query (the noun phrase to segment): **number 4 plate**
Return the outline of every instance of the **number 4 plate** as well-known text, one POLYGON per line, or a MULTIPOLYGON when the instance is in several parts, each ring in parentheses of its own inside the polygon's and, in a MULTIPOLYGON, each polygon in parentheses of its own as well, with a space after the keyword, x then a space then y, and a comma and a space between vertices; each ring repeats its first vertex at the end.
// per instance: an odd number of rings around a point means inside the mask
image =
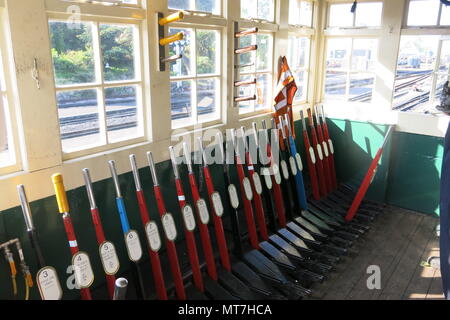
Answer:
POLYGON ((88 254, 84 252, 79 252, 72 257, 72 263, 74 268, 75 280, 80 288, 89 288, 94 281, 94 275, 88 254))

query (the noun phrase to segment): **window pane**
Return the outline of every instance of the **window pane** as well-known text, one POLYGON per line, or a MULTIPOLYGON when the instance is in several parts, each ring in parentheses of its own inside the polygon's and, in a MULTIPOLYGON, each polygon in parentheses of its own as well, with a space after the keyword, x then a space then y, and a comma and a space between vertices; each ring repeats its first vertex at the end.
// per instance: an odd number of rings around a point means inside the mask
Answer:
MULTIPOLYGON (((256 94, 256 86, 252 85, 250 86, 243 86, 239 87, 239 97, 247 97, 252 96, 256 94)), ((255 101, 247 101, 239 103, 239 110, 240 114, 248 113, 253 111, 254 107, 255 101)), ((247 75, 241 77, 242 82, 243 81, 248 81, 253 79, 256 77, 253 75, 247 75)))
POLYGON ((440 72, 444 72, 449 73, 450 69, 450 40, 446 40, 448 41, 442 41, 442 46, 441 50, 440 63, 438 70, 440 72))
POLYGON ((172 77, 192 75, 193 70, 192 66, 191 57, 191 49, 192 29, 169 28, 169 34, 175 34, 179 32, 183 32, 185 36, 183 40, 174 42, 169 45, 170 56, 182 53, 183 57, 175 62, 171 63, 171 75, 172 77))
POLYGON ((171 83, 171 103, 172 125, 174 127, 180 127, 186 125, 186 120, 192 117, 192 90, 191 81, 175 81, 171 83))
POLYGON ((377 50, 378 40, 374 39, 355 39, 353 42, 352 59, 351 70, 369 71, 374 71, 377 57, 377 50))
POLYGON ((368 27, 373 26, 381 26, 381 21, 383 4, 381 3, 357 3, 356 17, 355 26, 366 26, 368 27))
POLYGON ((294 73, 294 76, 297 87, 297 91, 293 101, 297 102, 306 100, 307 90, 307 83, 308 85, 307 78, 307 72, 305 71, 299 71, 294 73))
POLYGON ((421 112, 424 105, 429 102, 430 91, 432 83, 432 74, 437 53, 439 36, 402 36, 401 40, 398 60, 393 103, 394 109, 398 109, 404 111, 408 111, 421 112))
POLYGON ((190 0, 168 0, 168 7, 174 9, 189 10, 193 10, 196 8, 191 8, 190 4, 193 2, 190 0))
POLYGON ((273 21, 274 19, 274 0, 258 0, 258 14, 257 18, 260 19, 268 20, 269 21, 273 21))
POLYGON ((441 1, 433 0, 412 0, 409 5, 409 8, 407 24, 409 26, 418 26, 435 25, 437 24, 440 2, 441 1))
POLYGON ((299 25, 300 23, 300 1, 298 0, 289 0, 289 24, 295 25, 299 25))
POLYGON ((351 3, 349 4, 336 4, 330 5, 329 16, 329 26, 332 27, 338 27, 353 26, 353 21, 354 15, 350 12, 352 4, 351 3))
POLYGON ((371 102, 374 85, 375 78, 374 74, 370 73, 351 73, 350 75, 349 102, 364 102, 366 103, 371 102))
POLYGON ((196 10, 198 11, 216 13, 214 14, 219 14, 220 12, 219 3, 218 5, 218 0, 196 0, 196 10))
POLYGON ((441 16, 440 25, 450 25, 450 6, 448 6, 442 5, 442 9, 441 16))
POLYGON ((271 93, 270 95, 271 90, 268 89, 271 88, 271 76, 267 74, 257 75, 256 93, 257 97, 257 99, 255 105, 255 110, 271 109, 270 97, 271 93))
POLYGON ((258 14, 258 0, 241 0, 241 18, 247 19, 256 18, 258 14))
POLYGON ((293 70, 301 68, 309 67, 309 51, 310 53, 309 46, 309 39, 305 37, 298 38, 296 37, 290 37, 288 44, 288 55, 287 57, 290 68, 293 70))
POLYGON ((52 55, 56 84, 57 86, 78 84, 95 82, 96 79, 95 72, 93 51, 92 30, 92 23, 83 23, 49 22, 49 26, 52 46, 52 55))
MULTIPOLYGON (((255 51, 251 51, 253 52, 249 52, 242 54, 239 55, 240 64, 243 65, 247 65, 255 62, 255 58, 256 54, 255 51)), ((255 43, 257 37, 253 36, 247 36, 245 37, 241 37, 240 40, 240 47, 244 47, 249 46, 255 43)), ((248 72, 254 72, 255 70, 255 65, 252 66, 239 69, 241 70, 239 71, 243 73, 248 72)))
POLYGON ((432 105, 440 105, 440 102, 441 96, 445 82, 449 80, 449 75, 447 74, 438 74, 436 78, 435 98, 435 103, 432 105))
POLYGON ((197 104, 198 122, 203 123, 208 121, 217 120, 219 117, 218 111, 219 111, 218 105, 219 97, 220 97, 218 83, 217 79, 203 79, 197 81, 197 104))
POLYGON ((124 87, 105 88, 106 110, 106 116, 108 136, 109 142, 115 142, 122 141, 143 136, 138 121, 138 113, 137 90, 136 86, 128 86, 124 87))
POLYGON ((303 1, 301 2, 300 11, 300 24, 306 26, 311 27, 312 25, 313 5, 313 3, 307 1, 303 1))
POLYGON ((62 146, 64 152, 71 152, 81 150, 100 145, 105 143, 100 135, 100 131, 97 94, 97 90, 82 90, 78 91, 57 92, 57 100, 62 146))
POLYGON ((217 59, 219 40, 218 32, 209 30, 197 30, 197 74, 213 74, 218 73, 218 66, 217 59))
POLYGON ((132 26, 124 26, 101 24, 100 27, 100 35, 101 47, 103 58, 103 63, 104 77, 105 81, 110 81, 131 80, 136 78, 134 61, 135 49, 134 36, 135 28, 132 26))
POLYGON ((9 116, 6 109, 7 105, 6 96, 2 94, 0 89, 0 167, 3 167, 14 164, 15 160, 10 130, 9 120, 9 116))
POLYGON ((259 71, 266 71, 270 70, 271 66, 272 52, 272 48, 271 44, 272 38, 270 35, 260 34, 256 36, 257 40, 258 49, 256 53, 257 57, 256 62, 256 70, 259 71))
POLYGON ((326 71, 325 88, 325 100, 340 100, 344 99, 346 94, 347 78, 347 72, 331 71, 326 71))
POLYGON ((327 47, 327 68, 332 69, 330 68, 337 69, 349 69, 349 56, 351 45, 351 39, 345 38, 347 39, 329 39, 327 47))

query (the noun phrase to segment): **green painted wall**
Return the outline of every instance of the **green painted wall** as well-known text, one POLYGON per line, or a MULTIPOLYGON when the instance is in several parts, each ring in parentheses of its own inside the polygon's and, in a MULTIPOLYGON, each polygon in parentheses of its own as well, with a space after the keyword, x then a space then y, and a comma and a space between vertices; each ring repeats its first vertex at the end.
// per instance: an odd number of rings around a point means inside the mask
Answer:
MULTIPOLYGON (((395 133, 392 139, 393 153, 389 143, 382 158, 380 168, 368 194, 370 198, 391 203, 403 207, 430 213, 436 212, 438 195, 439 169, 442 156, 442 139, 399 133, 395 133)), ((338 120, 329 120, 330 133, 334 140, 337 171, 339 181, 361 180, 383 140, 387 127, 367 123, 338 120)), ((56 267, 64 289, 69 275, 66 271, 71 258, 61 217, 57 212, 57 206, 54 196, 31 203, 31 208, 40 238, 47 264, 56 267)), ((91 220, 88 201, 84 187, 68 192, 68 198, 71 205, 72 217, 77 235, 80 249, 90 254, 96 277, 93 285, 95 298, 106 298, 103 273, 101 269, 94 229, 91 220)), ((111 178, 94 184, 94 189, 107 238, 115 243, 121 263, 120 275, 129 269, 119 218, 115 205, 114 190, 111 178)), ((131 227, 138 230, 145 249, 142 265, 147 293, 154 294, 150 271, 150 267, 134 189, 134 182, 130 172, 119 177, 128 212, 131 227)), ((158 174, 168 210, 174 214, 179 232, 178 245, 182 268, 188 269, 188 261, 186 251, 183 245, 183 231, 170 162, 166 161, 157 165, 158 174)), ((20 207, 0 212, 0 242, 19 237, 24 248, 25 255, 34 275, 37 269, 25 229, 20 207)), ((148 168, 144 168, 140 172, 148 203, 151 217, 157 221, 157 209, 151 187, 151 178, 148 168)), ((8 268, 3 257, 0 257, 0 299, 11 299, 11 290, 8 274, 8 268)), ((212 172, 216 187, 224 195, 223 180, 220 167, 212 166, 212 172)), ((296 121, 295 128, 298 136, 296 145, 304 158, 304 150, 301 121, 296 121)), ((191 204, 186 168, 182 167, 181 172, 185 189, 191 204)), ((78 291, 65 289, 64 299, 74 299, 78 297, 78 291)), ((23 298, 23 279, 18 276, 19 298, 23 298)), ((32 299, 39 299, 37 288, 32 289, 32 299)), ((166 283, 171 280, 168 270, 164 267, 166 283)), ((41 183, 51 183, 49 179, 41 183)), ((163 264, 167 263, 163 254, 163 264)))
POLYGON ((391 168, 389 176, 389 186, 387 195, 387 202, 393 205, 425 213, 439 215, 439 210, 440 178, 444 147, 444 139, 442 138, 398 132, 394 134, 393 141, 393 150, 391 162, 391 168))

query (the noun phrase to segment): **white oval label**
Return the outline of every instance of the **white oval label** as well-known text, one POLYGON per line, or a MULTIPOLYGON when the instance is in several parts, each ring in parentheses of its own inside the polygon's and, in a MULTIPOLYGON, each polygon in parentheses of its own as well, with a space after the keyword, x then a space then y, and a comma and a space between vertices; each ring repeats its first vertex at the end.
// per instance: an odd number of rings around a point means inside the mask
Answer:
POLYGON ((207 224, 209 223, 210 218, 209 213, 206 202, 204 199, 199 199, 197 202, 197 206, 200 217, 201 222, 206 225, 207 224))
POLYGON ((285 180, 289 180, 289 171, 288 166, 285 160, 283 160, 279 163, 281 163, 281 167, 283 174, 283 176, 285 180))
POLYGON ((135 262, 139 261, 142 257, 142 253, 143 254, 141 245, 137 231, 131 230, 125 235, 126 246, 129 258, 131 261, 135 262))
POLYGON ((323 142, 323 146, 325 157, 328 157, 329 155, 329 153, 327 145, 325 141, 323 142))
POLYGON ((311 146, 309 149, 309 151, 311 160, 313 164, 316 164, 316 159, 314 150, 311 146))
POLYGON ((195 230, 196 226, 196 223, 194 213, 192 208, 190 205, 186 205, 183 209, 183 217, 186 229, 191 232, 195 230))
POLYGON ((262 173, 262 174, 264 177, 265 182, 266 186, 269 190, 271 190, 273 186, 270 170, 267 168, 263 168, 262 173))
POLYGON ((215 212, 218 217, 222 217, 224 213, 224 209, 221 197, 219 193, 218 192, 214 192, 211 196, 215 212))
POLYGON ((245 194, 248 200, 251 201, 253 200, 253 193, 250 181, 247 177, 245 178, 244 178, 242 183, 244 188, 245 194))
POLYGON ((293 176, 296 176, 298 172, 297 165, 295 159, 292 157, 289 158, 291 171, 293 176))
POLYGON ((167 213, 162 216, 162 222, 163 226, 166 236, 169 241, 175 241, 177 237, 177 232, 175 222, 173 217, 172 214, 168 213, 167 213))
POLYGON ((89 288, 94 281, 94 275, 88 254, 84 252, 79 252, 72 257, 72 262, 74 269, 75 280, 79 288, 89 288))
POLYGON ((239 199, 236 187, 234 187, 236 186, 232 184, 228 186, 228 191, 230 199, 231 205, 234 209, 238 209, 239 205, 239 199))
POLYGON ((114 275, 119 271, 120 265, 116 250, 114 244, 110 242, 106 241, 101 244, 99 248, 100 256, 102 264, 104 270, 107 275, 114 275))
POLYGON ((302 171, 303 171, 303 163, 301 157, 299 153, 297 153, 295 157, 297 164, 299 170, 302 171))
POLYGON ((56 270, 52 267, 45 267, 37 272, 36 280, 42 300, 61 300, 63 293, 59 280, 56 270))
POLYGON ((254 172, 253 176, 252 176, 256 193, 259 195, 261 195, 263 192, 262 183, 259 174, 256 172, 254 172))
POLYGON ((277 164, 273 164, 272 168, 275 180, 275 183, 279 185, 282 183, 282 180, 279 166, 277 164))
POLYGON ((157 252, 161 249, 162 245, 162 241, 160 236, 159 229, 156 223, 152 221, 152 222, 147 223, 145 230, 148 242, 150 247, 152 251, 157 252))
POLYGON ((317 145, 317 149, 318 155, 320 160, 323 160, 323 155, 322 148, 320 144, 317 145))
POLYGON ((329 139, 328 142, 330 149, 331 154, 334 154, 334 147, 333 143, 331 139, 329 139))

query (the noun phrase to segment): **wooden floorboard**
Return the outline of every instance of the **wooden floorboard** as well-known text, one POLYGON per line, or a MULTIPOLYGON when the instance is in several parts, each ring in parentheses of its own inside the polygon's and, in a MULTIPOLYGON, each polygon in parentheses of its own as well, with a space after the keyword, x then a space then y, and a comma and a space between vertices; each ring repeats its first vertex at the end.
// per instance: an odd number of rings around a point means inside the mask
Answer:
POLYGON ((372 226, 371 231, 362 239, 357 241, 355 249, 359 252, 357 256, 346 258, 338 267, 336 272, 329 277, 322 285, 315 288, 312 299, 338 300, 348 299, 357 300, 365 300, 374 299, 381 300, 414 299, 443 299, 441 282, 439 270, 430 267, 424 266, 422 262, 427 260, 429 256, 439 256, 439 243, 434 231, 439 221, 434 217, 392 207, 388 207, 372 226), (381 290, 368 290, 367 285, 367 268, 371 265, 378 265, 381 270, 381 290))

